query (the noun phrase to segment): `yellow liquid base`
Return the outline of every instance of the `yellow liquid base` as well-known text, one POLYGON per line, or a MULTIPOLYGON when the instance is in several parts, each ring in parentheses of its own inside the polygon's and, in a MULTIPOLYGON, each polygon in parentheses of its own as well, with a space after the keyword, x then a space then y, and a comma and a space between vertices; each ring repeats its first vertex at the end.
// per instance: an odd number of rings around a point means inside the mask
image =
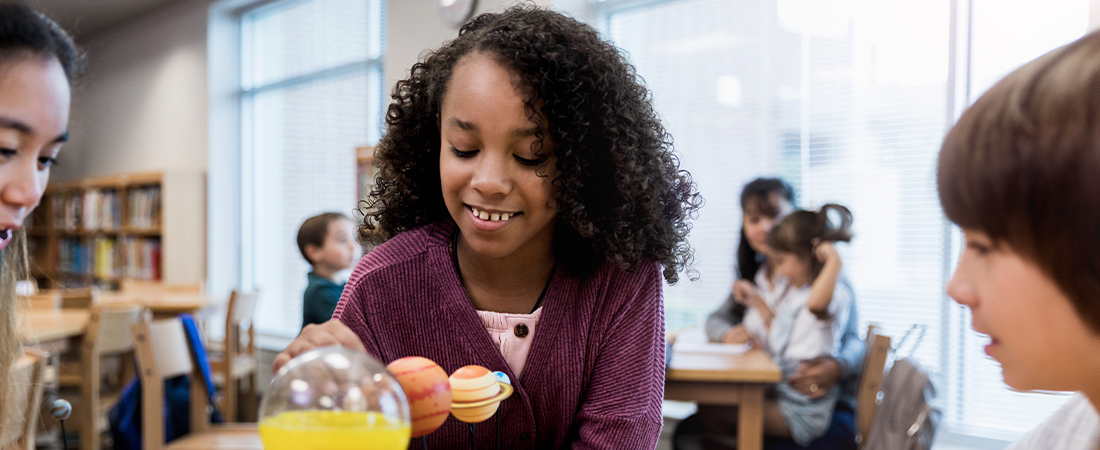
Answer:
POLYGON ((260 421, 258 428, 265 450, 341 450, 346 449, 373 450, 407 449, 410 438, 410 424, 389 419, 377 412, 349 412, 315 411, 289 411, 260 421))

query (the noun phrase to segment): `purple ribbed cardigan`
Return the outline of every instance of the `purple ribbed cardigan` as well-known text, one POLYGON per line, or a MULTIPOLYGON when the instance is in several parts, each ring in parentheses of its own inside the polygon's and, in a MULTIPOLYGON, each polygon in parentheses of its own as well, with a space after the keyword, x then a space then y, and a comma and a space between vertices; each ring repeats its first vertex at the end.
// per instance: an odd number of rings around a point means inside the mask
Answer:
MULTIPOLYGON (((451 260, 450 245, 454 224, 436 224, 404 232, 368 253, 359 263, 348 282, 333 317, 350 327, 362 340, 368 352, 386 364, 398 358, 415 355, 432 359, 449 374, 463 366, 475 364, 508 374, 517 390, 500 405, 502 449, 554 449, 568 447, 576 449, 654 449, 660 432, 664 376, 664 327, 660 265, 655 262, 631 273, 606 265, 586 279, 573 278, 556 268, 544 299, 543 309, 521 379, 516 379, 469 301, 451 260)), ((440 429, 427 436, 430 448, 470 448, 469 427, 451 416, 440 429)), ((496 417, 475 426, 478 447, 496 449, 496 417)), ((419 438, 409 448, 420 448, 419 438)))

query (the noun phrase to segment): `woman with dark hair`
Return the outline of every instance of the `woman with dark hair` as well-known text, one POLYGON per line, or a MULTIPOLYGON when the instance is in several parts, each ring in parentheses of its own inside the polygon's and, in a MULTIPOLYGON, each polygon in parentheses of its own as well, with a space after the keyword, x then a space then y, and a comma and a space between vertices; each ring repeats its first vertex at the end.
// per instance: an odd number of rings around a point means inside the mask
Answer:
MULTIPOLYGON (((503 12, 478 16, 463 26, 457 38, 425 56, 395 88, 386 118, 387 130, 375 153, 380 166, 376 186, 367 201, 362 237, 386 240, 362 259, 349 280, 332 321, 307 327, 275 361, 278 367, 309 348, 335 344, 364 350, 384 362, 415 355, 430 358, 449 373, 471 363, 508 374, 517 392, 500 405, 502 448, 654 448, 660 432, 664 366, 662 280, 675 283, 692 256, 686 241, 689 220, 701 202, 688 174, 678 169, 669 138, 652 107, 650 96, 624 55, 589 26, 555 12, 519 5, 503 12)), ((431 448, 454 448, 470 445, 469 427, 452 418, 426 437, 431 448)), ((496 442, 493 427, 477 427, 475 442, 496 442)))
POLYGON ((20 344, 16 334, 17 325, 15 283, 27 275, 27 268, 24 231, 20 229, 24 220, 39 203, 49 176, 50 167, 68 136, 67 132, 72 78, 81 69, 82 57, 67 34, 51 21, 20 2, 4 1, 0 3, 0 424, 4 423, 4 414, 11 413, 4 401, 10 398, 8 378, 9 369, 20 353, 20 344))
POLYGON ((973 329, 991 338, 984 352, 1000 363, 1005 384, 1017 390, 1077 391, 1064 407, 1010 449, 1097 450, 1100 446, 1100 287, 1100 59, 1100 33, 1095 32, 1024 65, 993 86, 964 113, 945 139, 938 162, 938 193, 946 216, 962 229, 966 243, 946 293, 971 311, 973 329))
MULTIPOLYGON (((743 303, 760 302, 757 290, 762 289, 776 297, 786 290, 787 280, 777 276, 769 258, 768 234, 776 223, 795 210, 795 197, 790 185, 778 178, 758 178, 745 185, 741 195, 743 218, 740 242, 737 253, 737 279, 729 297, 706 321, 706 334, 711 341, 735 344, 750 342, 751 336, 743 324, 745 310, 743 303), (752 297, 737 300, 737 291, 752 297)), ((788 438, 766 437, 765 446, 770 449, 801 448, 822 449, 855 448, 855 394, 865 349, 858 332, 858 309, 852 287, 842 273, 835 287, 834 297, 846 299, 840 303, 849 306, 836 320, 839 329, 844 331, 838 338, 838 345, 833 354, 804 361, 786 381, 792 389, 812 399, 823 397, 837 385, 841 386, 840 397, 826 434, 803 448, 788 438)), ((681 434, 694 434, 703 432, 704 442, 709 448, 724 448, 736 441, 733 429, 736 423, 736 410, 724 407, 701 406, 697 418, 690 418, 681 425, 681 434)))

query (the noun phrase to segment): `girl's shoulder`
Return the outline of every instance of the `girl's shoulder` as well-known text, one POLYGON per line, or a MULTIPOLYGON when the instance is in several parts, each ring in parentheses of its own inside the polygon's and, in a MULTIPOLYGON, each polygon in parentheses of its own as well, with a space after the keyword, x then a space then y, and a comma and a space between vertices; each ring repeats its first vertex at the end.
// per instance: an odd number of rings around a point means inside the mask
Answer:
POLYGON ((1021 440, 1010 446, 1008 450, 1035 450, 1044 449, 1093 450, 1100 446, 1100 416, 1089 400, 1083 394, 1077 393, 1066 404, 1038 427, 1026 435, 1021 440))
POLYGON ((366 253, 360 260, 348 281, 349 286, 358 284, 360 280, 373 274, 390 268, 404 266, 410 262, 427 258, 434 248, 449 248, 453 225, 445 224, 431 224, 402 232, 366 253))

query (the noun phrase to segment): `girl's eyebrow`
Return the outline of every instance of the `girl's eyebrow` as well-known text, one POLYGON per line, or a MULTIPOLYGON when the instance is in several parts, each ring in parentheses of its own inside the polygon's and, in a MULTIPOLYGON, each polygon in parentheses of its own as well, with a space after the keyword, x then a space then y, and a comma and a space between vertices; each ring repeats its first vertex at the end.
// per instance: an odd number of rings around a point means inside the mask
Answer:
MULTIPOLYGON (((457 118, 451 118, 446 122, 463 130, 475 133, 479 131, 477 125, 470 122, 467 122, 457 118)), ((511 134, 513 137, 520 138, 536 136, 539 131, 538 126, 533 126, 526 128, 519 128, 512 130, 511 134)))
MULTIPOLYGON (((24 135, 35 135, 34 130, 28 125, 22 122, 16 120, 5 118, 0 118, 0 128, 5 128, 12 129, 24 135)), ((63 143, 68 141, 69 137, 68 130, 54 139, 52 143, 63 143)))

